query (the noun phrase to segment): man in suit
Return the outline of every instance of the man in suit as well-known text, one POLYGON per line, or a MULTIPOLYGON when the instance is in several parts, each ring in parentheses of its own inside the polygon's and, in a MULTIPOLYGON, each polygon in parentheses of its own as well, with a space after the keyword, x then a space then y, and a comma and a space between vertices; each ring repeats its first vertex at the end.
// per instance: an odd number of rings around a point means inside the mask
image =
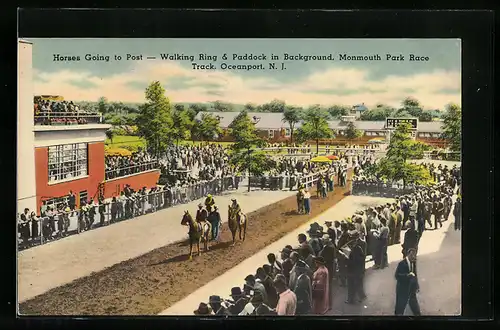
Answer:
POLYGON ((416 294, 419 292, 419 286, 416 265, 416 255, 417 253, 415 249, 409 249, 406 258, 399 262, 395 273, 395 277, 397 281, 396 288, 396 296, 395 315, 403 315, 407 304, 409 306, 414 316, 421 316, 420 308, 416 294))
POLYGON ((404 237, 404 241, 402 245, 402 251, 403 257, 406 257, 410 249, 414 249, 418 250, 419 235, 414 226, 414 222, 408 221, 407 221, 406 225, 408 229, 405 233, 404 237))

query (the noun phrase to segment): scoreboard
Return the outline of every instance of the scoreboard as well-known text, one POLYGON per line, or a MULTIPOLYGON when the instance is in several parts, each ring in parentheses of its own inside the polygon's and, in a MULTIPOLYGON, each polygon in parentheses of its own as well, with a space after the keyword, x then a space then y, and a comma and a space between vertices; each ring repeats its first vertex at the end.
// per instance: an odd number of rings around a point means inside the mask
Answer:
POLYGON ((410 124, 411 128, 415 130, 418 128, 418 118, 387 118, 386 121, 386 129, 395 129, 398 125, 402 123, 406 123, 410 124))

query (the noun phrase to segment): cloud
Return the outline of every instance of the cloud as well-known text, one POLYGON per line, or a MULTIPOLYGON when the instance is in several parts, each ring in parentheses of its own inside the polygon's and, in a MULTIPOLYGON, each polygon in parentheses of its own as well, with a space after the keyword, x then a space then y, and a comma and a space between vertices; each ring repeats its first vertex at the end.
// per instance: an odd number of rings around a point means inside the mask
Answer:
POLYGON ((364 103, 368 106, 375 106, 378 102, 398 107, 405 97, 411 96, 417 99, 427 108, 442 108, 450 102, 461 104, 461 72, 440 70, 404 76, 394 75, 387 76, 383 79, 372 79, 369 70, 337 68, 312 73, 304 79, 298 79, 285 83, 279 81, 271 77, 251 77, 240 72, 222 71, 199 71, 184 67, 174 62, 143 62, 135 65, 125 72, 105 77, 100 77, 88 72, 65 70, 51 73, 36 71, 34 82, 35 94, 61 95, 70 100, 82 100, 93 101, 104 95, 110 101, 133 102, 144 102, 144 89, 153 81, 157 80, 163 83, 171 102, 210 102, 216 94, 221 101, 243 104, 250 103, 261 104, 276 99, 284 100, 288 104, 307 106, 312 104, 333 105, 350 105, 364 103))

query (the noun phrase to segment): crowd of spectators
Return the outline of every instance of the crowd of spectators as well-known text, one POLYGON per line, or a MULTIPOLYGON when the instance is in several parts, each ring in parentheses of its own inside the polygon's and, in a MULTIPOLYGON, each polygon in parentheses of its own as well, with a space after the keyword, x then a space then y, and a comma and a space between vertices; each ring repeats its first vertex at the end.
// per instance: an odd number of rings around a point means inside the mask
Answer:
POLYGON ((73 103, 73 101, 64 101, 46 100, 34 97, 34 112, 35 124, 48 125, 66 125, 87 124, 91 119, 94 123, 96 118, 98 118, 97 122, 100 122, 101 118, 99 113, 88 111, 73 103))
POLYGON ((221 178, 233 176, 236 174, 234 168, 229 165, 229 156, 228 149, 219 144, 210 144, 203 146, 173 146, 166 151, 160 160, 162 174, 166 179, 166 184, 172 186, 184 186, 202 182, 206 182, 221 178))
POLYGON ((158 168, 158 163, 155 158, 145 151, 136 152, 129 156, 113 155, 105 155, 105 163, 106 179, 111 179, 128 175, 158 168))
MULTIPOLYGON (((387 246, 401 244, 403 259, 413 250, 418 254, 418 243, 425 230, 435 228, 448 218, 451 212, 455 218, 455 230, 461 229, 461 198, 460 193, 454 205, 451 198, 459 189, 459 183, 451 178, 450 174, 437 185, 419 187, 409 194, 395 198, 394 202, 356 211, 352 216, 342 220, 325 221, 324 227, 317 223, 311 224, 307 233, 298 234, 298 246, 287 245, 280 252, 280 261, 273 252, 267 256, 268 262, 257 269, 256 273, 247 275, 242 287, 232 287, 229 300, 217 295, 210 296, 207 303, 202 302, 193 314, 202 316, 217 315, 324 315, 332 308, 332 285, 347 287, 345 303, 350 304, 359 304, 367 298, 364 288, 364 281, 367 257, 370 256, 374 262, 373 270, 382 269, 388 267, 387 246), (402 229, 405 231, 402 240, 402 229)), ((418 303, 411 306, 416 316, 420 314, 418 303)))

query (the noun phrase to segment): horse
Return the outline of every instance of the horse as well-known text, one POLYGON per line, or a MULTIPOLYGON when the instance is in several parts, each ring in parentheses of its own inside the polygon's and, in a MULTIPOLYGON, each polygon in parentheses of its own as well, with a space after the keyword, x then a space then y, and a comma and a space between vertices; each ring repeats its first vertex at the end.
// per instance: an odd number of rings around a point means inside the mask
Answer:
POLYGON ((298 212, 299 214, 303 214, 305 212, 304 199, 304 193, 302 189, 298 191, 296 195, 297 199, 298 212))
POLYGON ((189 260, 193 259, 192 258, 193 250, 193 245, 196 244, 197 248, 198 256, 201 255, 200 246, 202 238, 204 239, 204 247, 205 251, 209 250, 208 244, 209 240, 209 236, 211 232, 211 226, 209 222, 200 223, 195 221, 189 212, 190 211, 185 211, 184 215, 181 221, 181 225, 189 226, 189 233, 188 231, 190 247, 189 260))
POLYGON ((236 231, 239 230, 239 236, 240 240, 244 241, 246 236, 247 222, 247 216, 242 212, 240 211, 234 215, 231 209, 231 205, 228 208, 228 226, 231 232, 232 236, 232 242, 233 242, 231 246, 235 246, 236 231), (243 232, 243 238, 242 235, 242 230, 243 232))

